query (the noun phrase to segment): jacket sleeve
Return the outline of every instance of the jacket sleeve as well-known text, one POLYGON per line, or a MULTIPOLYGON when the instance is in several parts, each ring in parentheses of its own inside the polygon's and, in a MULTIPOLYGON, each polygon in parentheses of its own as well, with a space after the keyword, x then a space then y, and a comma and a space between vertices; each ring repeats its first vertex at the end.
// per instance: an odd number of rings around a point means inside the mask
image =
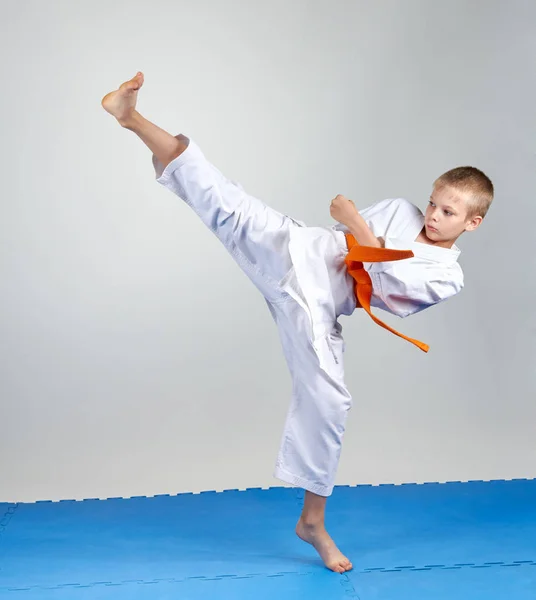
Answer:
MULTIPOLYGON (((457 263, 449 267, 425 266, 405 261, 398 262, 382 263, 382 268, 369 271, 375 296, 379 298, 389 312, 403 318, 416 313, 441 302, 459 293, 463 288, 463 272, 457 263)), ((381 264, 377 262, 376 267, 381 264)))
MULTIPOLYGON (((400 199, 386 199, 377 202, 363 209, 357 210, 363 218, 376 237, 380 237, 384 236, 391 222, 404 201, 400 199)), ((333 228, 344 232, 345 233, 349 232, 348 228, 344 225, 337 223, 333 228)))

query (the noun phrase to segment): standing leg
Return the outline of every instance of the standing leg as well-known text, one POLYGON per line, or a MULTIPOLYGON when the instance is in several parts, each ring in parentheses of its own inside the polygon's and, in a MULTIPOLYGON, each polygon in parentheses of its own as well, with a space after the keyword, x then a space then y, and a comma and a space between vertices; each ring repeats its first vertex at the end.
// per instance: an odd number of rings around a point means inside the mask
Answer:
POLYGON ((286 420, 274 474, 277 479, 306 490, 303 511, 296 527, 297 536, 313 545, 328 568, 339 573, 352 569, 352 564, 339 550, 324 527, 326 499, 332 494, 336 472, 338 467, 347 416, 351 406, 351 397, 344 382, 343 355, 344 342, 337 322, 323 341, 325 348, 317 348, 321 352, 325 351, 323 363, 326 370, 320 367, 319 357, 310 344, 306 323, 307 315, 292 298, 287 301, 268 305, 278 328, 283 349, 292 380, 292 398, 286 420))
POLYGON ((353 566, 349 559, 340 552, 335 543, 326 530, 325 525, 325 510, 327 498, 308 491, 306 490, 304 504, 301 516, 296 527, 296 533, 303 540, 313 545, 328 568, 336 572, 341 573, 352 569, 353 566))

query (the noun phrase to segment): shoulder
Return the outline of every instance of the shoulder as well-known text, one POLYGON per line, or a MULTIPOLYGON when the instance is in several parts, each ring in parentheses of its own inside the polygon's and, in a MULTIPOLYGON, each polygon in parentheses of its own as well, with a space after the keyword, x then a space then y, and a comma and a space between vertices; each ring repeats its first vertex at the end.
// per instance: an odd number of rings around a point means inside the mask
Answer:
POLYGON ((362 216, 366 219, 369 216, 380 214, 387 217, 395 215, 422 215, 422 211, 415 205, 407 199, 399 197, 381 200, 359 211, 362 216))
POLYGON ((358 212, 377 237, 391 237, 404 239, 408 237, 413 241, 422 225, 423 216, 418 207, 413 204, 406 199, 400 197, 380 201, 358 212))
POLYGON ((417 215, 421 215, 423 214, 420 208, 408 200, 404 198, 397 198, 390 201, 390 206, 393 211, 402 212, 406 214, 417 215))

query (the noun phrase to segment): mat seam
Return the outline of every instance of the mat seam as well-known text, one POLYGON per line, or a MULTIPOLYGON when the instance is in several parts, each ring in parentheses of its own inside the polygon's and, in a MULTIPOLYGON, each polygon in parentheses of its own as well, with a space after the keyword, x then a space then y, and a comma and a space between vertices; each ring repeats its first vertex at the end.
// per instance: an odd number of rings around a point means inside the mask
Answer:
MULTIPOLYGON (((118 582, 108 581, 102 582, 57 584, 52 586, 38 585, 17 587, 13 586, 1 586, 0 591, 23 591, 65 589, 70 588, 75 589, 91 587, 112 587, 132 585, 153 585, 161 583, 182 583, 194 581, 214 581, 261 578, 268 577, 315 576, 314 572, 284 572, 245 574, 241 575, 202 576, 193 576, 181 578, 165 578, 133 580, 125 580, 118 582)), ((477 568, 483 567, 500 569, 502 567, 536 567, 536 561, 514 561, 510 563, 482 563, 482 565, 465 563, 450 566, 440 565, 428 567, 376 568, 351 571, 352 575, 379 574, 398 572, 414 572, 477 568)), ((339 575, 341 585, 349 597, 359 598, 354 586, 347 573, 339 575)), ((333 576, 338 576, 334 572, 333 576)))
MULTIPOLYGON (((220 490, 205 490, 198 492, 180 492, 176 494, 139 495, 133 496, 121 496, 101 498, 68 499, 52 500, 39 500, 28 502, 16 502, 9 503, 17 506, 30 504, 51 503, 83 502, 117 500, 162 498, 167 497, 196 496, 206 494, 223 494, 233 492, 244 493, 250 491, 291 490, 301 488, 291 488, 283 486, 272 486, 274 487, 262 488, 256 487, 240 489, 236 488, 220 490)), ((513 479, 475 480, 468 480, 466 481, 458 480, 439 482, 406 482, 398 484, 392 483, 368 484, 344 485, 338 485, 334 487, 334 493, 336 489, 350 489, 380 487, 395 487, 445 485, 454 484, 485 483, 536 482, 536 478, 515 478, 513 479)))

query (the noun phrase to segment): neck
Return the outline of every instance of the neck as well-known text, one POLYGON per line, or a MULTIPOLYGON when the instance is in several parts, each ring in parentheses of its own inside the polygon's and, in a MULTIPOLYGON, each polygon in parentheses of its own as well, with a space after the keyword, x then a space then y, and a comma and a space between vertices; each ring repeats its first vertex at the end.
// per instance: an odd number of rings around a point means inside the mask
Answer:
POLYGON ((416 240, 429 245, 430 245, 446 248, 450 250, 458 238, 451 240, 433 241, 426 235, 426 231, 424 226, 416 240))

